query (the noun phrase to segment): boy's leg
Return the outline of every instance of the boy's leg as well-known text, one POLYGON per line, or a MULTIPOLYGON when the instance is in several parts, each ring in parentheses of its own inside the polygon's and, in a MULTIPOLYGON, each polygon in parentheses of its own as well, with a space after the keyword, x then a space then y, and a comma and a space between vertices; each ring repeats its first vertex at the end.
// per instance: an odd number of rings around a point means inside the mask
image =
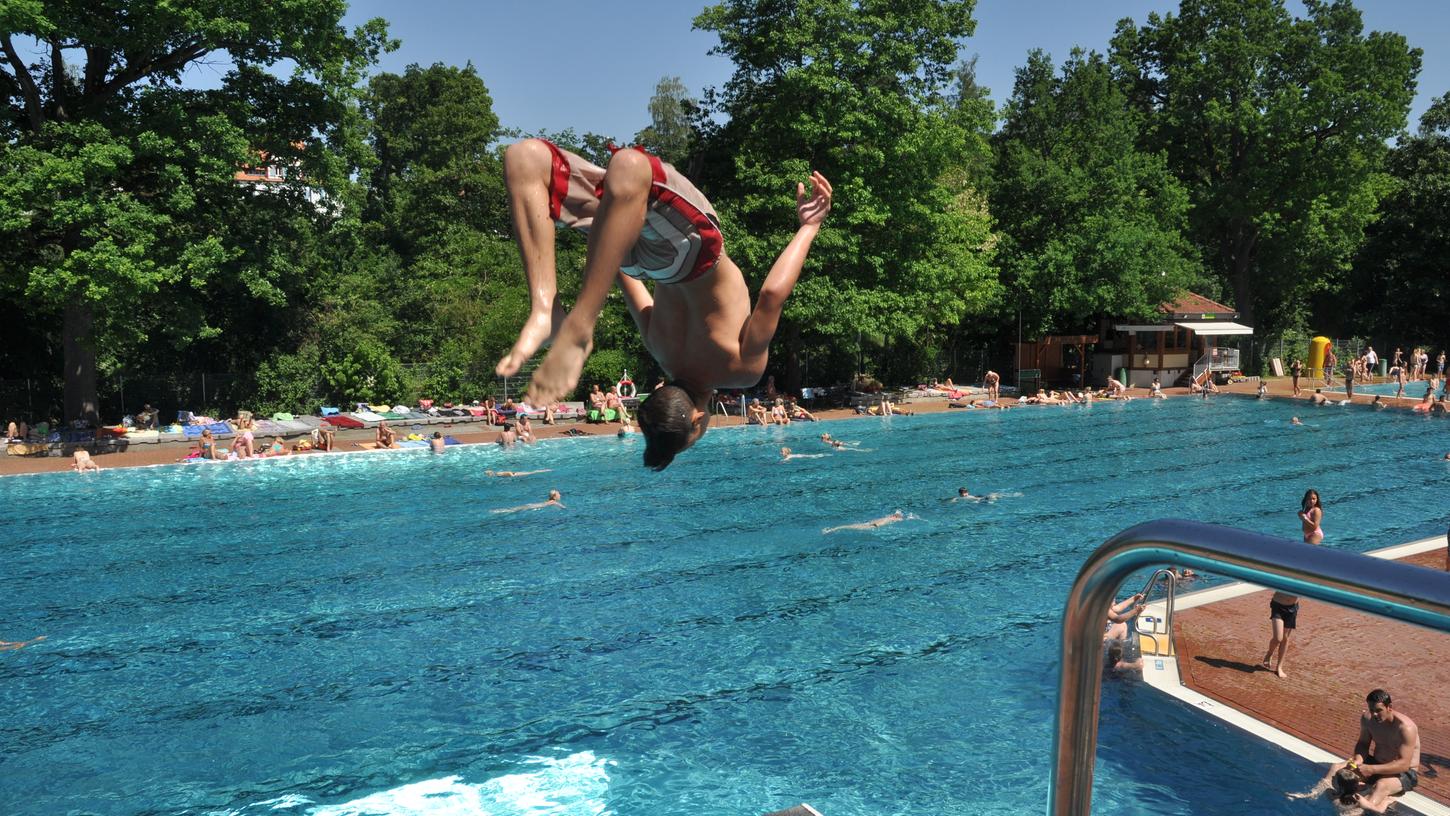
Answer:
POLYGON ((584 363, 592 347, 592 335, 600 310, 629 251, 637 241, 644 224, 649 192, 653 177, 648 158, 643 152, 630 149, 615 153, 605 174, 603 194, 589 233, 583 283, 574 308, 557 329, 552 349, 534 374, 529 388, 528 399, 533 405, 557 401, 576 386, 584 363))
POLYGON ((550 341, 564 317, 564 310, 558 302, 555 260, 555 227, 549 216, 552 153, 543 141, 530 139, 512 145, 506 150, 504 161, 505 177, 516 240, 530 292, 531 309, 515 345, 497 364, 496 373, 501 376, 512 376, 543 345, 550 341))

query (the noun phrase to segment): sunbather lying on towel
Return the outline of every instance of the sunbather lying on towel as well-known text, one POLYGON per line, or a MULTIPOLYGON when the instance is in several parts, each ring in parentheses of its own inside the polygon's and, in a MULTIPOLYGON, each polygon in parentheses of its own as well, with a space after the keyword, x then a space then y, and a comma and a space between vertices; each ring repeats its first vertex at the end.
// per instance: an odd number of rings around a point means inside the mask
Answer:
POLYGON ((644 463, 660 470, 703 435, 710 421, 710 398, 717 387, 749 387, 760 381, 785 300, 793 290, 810 247, 831 205, 831 186, 820 173, 812 173, 810 193, 802 183, 797 186, 798 229, 765 278, 753 314, 744 275, 726 253, 713 208, 700 192, 671 166, 637 148, 616 151, 605 170, 542 139, 527 139, 506 149, 505 172, 518 245, 524 264, 533 307, 515 345, 496 367, 500 376, 512 376, 546 342, 554 346, 533 375, 528 398, 534 405, 552 403, 574 388, 591 349, 596 320, 616 277, 646 345, 672 380, 641 406, 638 421, 646 439, 644 463), (589 233, 582 287, 570 314, 558 303, 552 220, 589 233), (642 282, 645 278, 656 282, 653 294, 642 282))

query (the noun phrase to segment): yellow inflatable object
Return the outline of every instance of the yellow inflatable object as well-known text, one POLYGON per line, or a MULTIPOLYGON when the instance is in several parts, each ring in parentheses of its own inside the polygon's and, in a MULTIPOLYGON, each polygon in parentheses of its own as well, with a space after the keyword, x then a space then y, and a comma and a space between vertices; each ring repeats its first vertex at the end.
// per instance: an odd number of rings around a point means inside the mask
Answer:
POLYGON ((1331 341, 1327 338, 1320 336, 1313 338, 1310 343, 1307 365, 1305 375, 1309 377, 1317 377, 1322 376, 1325 358, 1325 350, 1331 345, 1331 341))

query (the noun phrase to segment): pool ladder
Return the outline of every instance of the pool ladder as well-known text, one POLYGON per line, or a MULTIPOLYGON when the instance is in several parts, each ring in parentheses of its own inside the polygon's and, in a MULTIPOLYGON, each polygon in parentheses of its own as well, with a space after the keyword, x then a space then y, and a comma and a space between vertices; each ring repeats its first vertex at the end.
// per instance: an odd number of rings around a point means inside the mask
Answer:
POLYGON ((1123 582, 1140 569, 1173 563, 1369 613, 1442 631, 1450 631, 1450 574, 1351 552, 1315 546, 1226 527, 1181 520, 1161 520, 1135 526, 1106 541, 1086 560, 1071 588, 1063 617, 1060 676, 1048 806, 1050 816, 1090 816, 1102 677, 1100 662, 1102 623, 1123 582))
POLYGON ((1151 651, 1145 649, 1143 653, 1158 656, 1169 656, 1173 654, 1172 627, 1176 590, 1177 575, 1172 568, 1160 568, 1151 575, 1140 593, 1146 601, 1154 588, 1161 580, 1165 588, 1165 611, 1162 618, 1151 616, 1141 616, 1135 619, 1136 635, 1149 637, 1153 644, 1151 651))

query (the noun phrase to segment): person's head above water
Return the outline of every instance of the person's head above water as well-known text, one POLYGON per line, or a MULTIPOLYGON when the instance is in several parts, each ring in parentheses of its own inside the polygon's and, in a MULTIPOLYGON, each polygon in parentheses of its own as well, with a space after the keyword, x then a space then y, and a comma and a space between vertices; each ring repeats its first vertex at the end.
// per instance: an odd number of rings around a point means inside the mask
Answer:
POLYGON ((666 385, 654 391, 640 406, 636 416, 640 430, 646 443, 643 455, 643 465, 657 471, 665 469, 679 453, 687 449, 702 437, 708 427, 710 417, 708 412, 699 409, 690 393, 678 385, 666 385))
POLYGON ((966 497, 970 495, 967 487, 960 487, 958 490, 958 497, 966 497))

